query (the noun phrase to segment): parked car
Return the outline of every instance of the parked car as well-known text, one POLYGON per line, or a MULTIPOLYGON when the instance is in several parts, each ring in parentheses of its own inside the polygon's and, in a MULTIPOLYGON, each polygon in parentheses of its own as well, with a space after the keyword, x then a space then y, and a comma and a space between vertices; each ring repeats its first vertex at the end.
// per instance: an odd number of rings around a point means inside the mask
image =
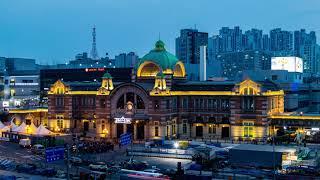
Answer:
POLYGON ((146 169, 142 171, 145 171, 143 172, 156 173, 160 173, 160 170, 158 169, 146 169))
POLYGON ((21 147, 26 148, 30 148, 31 146, 31 140, 27 138, 25 139, 20 139, 19 144, 21 147))
POLYGON ((57 178, 65 179, 66 177, 66 173, 64 171, 58 170, 55 176, 57 178))
POLYGON ((74 156, 71 156, 73 157, 69 157, 71 158, 69 159, 71 163, 76 164, 78 165, 82 163, 82 159, 78 157, 74 156))
POLYGON ((107 166, 106 163, 102 162, 97 162, 93 164, 91 164, 90 163, 89 168, 90 170, 99 171, 106 172, 108 168, 108 164, 107 166))
POLYGON ((34 154, 43 155, 45 151, 45 149, 43 145, 39 144, 35 144, 32 148, 31 150, 34 154))
POLYGON ((56 175, 57 173, 57 171, 53 168, 46 168, 45 171, 45 176, 50 177, 52 177, 56 175))
POLYGON ((36 169, 36 165, 32 164, 20 164, 18 165, 17 165, 16 169, 18 173, 27 173, 32 174, 36 169))

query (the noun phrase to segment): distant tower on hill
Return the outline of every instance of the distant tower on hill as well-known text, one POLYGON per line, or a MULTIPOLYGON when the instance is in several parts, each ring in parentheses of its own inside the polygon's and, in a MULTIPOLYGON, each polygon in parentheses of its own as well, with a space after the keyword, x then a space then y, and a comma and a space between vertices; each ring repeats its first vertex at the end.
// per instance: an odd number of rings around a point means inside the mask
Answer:
POLYGON ((94 25, 92 33, 92 43, 91 58, 94 59, 99 59, 99 58, 96 46, 96 28, 94 25))

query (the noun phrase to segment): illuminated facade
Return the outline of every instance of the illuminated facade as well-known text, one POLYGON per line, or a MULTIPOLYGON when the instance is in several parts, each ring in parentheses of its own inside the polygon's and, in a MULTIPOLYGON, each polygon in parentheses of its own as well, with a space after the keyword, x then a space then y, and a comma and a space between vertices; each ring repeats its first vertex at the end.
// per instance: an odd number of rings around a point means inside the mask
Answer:
POLYGON ((223 138, 232 139, 246 138, 250 139, 255 138, 259 139, 268 137, 270 121, 268 117, 283 113, 283 99, 284 93, 273 82, 266 80, 257 82, 247 79, 240 82, 229 81, 219 82, 207 81, 203 82, 197 81, 188 81, 184 64, 173 55, 167 52, 162 41, 158 41, 154 49, 141 58, 130 78, 126 81, 115 81, 109 73, 104 74, 101 81, 85 82, 57 80, 51 87, 48 93, 48 127, 54 131, 62 131, 78 133, 85 133, 89 136, 117 138, 122 134, 128 132, 133 133, 134 139, 141 140, 158 138, 179 139, 192 139, 196 138, 207 139, 219 139, 223 138))

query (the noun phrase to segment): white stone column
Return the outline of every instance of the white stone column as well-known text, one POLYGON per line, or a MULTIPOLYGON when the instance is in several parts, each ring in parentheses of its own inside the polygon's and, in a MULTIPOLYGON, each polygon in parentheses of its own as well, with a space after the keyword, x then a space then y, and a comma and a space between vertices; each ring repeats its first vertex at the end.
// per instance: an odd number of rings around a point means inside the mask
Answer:
POLYGON ((137 132, 138 134, 137 130, 137 126, 138 125, 134 124, 134 140, 138 139, 137 138, 137 132))
POLYGON ((111 135, 112 138, 117 137, 117 131, 116 124, 114 123, 111 124, 112 132, 112 137, 111 135))
POLYGON ((127 133, 127 124, 123 124, 123 133, 127 133))
POLYGON ((149 127, 148 123, 145 123, 144 128, 144 138, 145 140, 149 138, 149 132, 148 134, 149 127))

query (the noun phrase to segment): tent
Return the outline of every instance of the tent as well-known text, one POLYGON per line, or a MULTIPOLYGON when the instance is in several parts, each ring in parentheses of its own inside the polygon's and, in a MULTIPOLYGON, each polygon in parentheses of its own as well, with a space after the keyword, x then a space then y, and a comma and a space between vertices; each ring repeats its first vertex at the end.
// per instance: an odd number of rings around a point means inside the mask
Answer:
POLYGON ((5 126, 0 120, 0 129, 4 128, 5 126))
POLYGON ((16 127, 17 129, 18 127, 12 120, 10 125, 13 132, 14 130, 15 132, 16 127))
POLYGON ((0 129, 1 132, 5 132, 10 131, 10 126, 6 126, 0 129))
POLYGON ((12 131, 14 132, 23 133, 27 133, 27 129, 26 131, 27 125, 23 122, 19 127, 15 128, 14 127, 12 131))
POLYGON ((46 128, 41 124, 37 129, 35 133, 37 135, 47 135, 52 134, 52 132, 46 128))
POLYGON ((35 123, 31 123, 29 126, 29 133, 33 134, 36 133, 37 129, 37 127, 33 124, 35 123))

